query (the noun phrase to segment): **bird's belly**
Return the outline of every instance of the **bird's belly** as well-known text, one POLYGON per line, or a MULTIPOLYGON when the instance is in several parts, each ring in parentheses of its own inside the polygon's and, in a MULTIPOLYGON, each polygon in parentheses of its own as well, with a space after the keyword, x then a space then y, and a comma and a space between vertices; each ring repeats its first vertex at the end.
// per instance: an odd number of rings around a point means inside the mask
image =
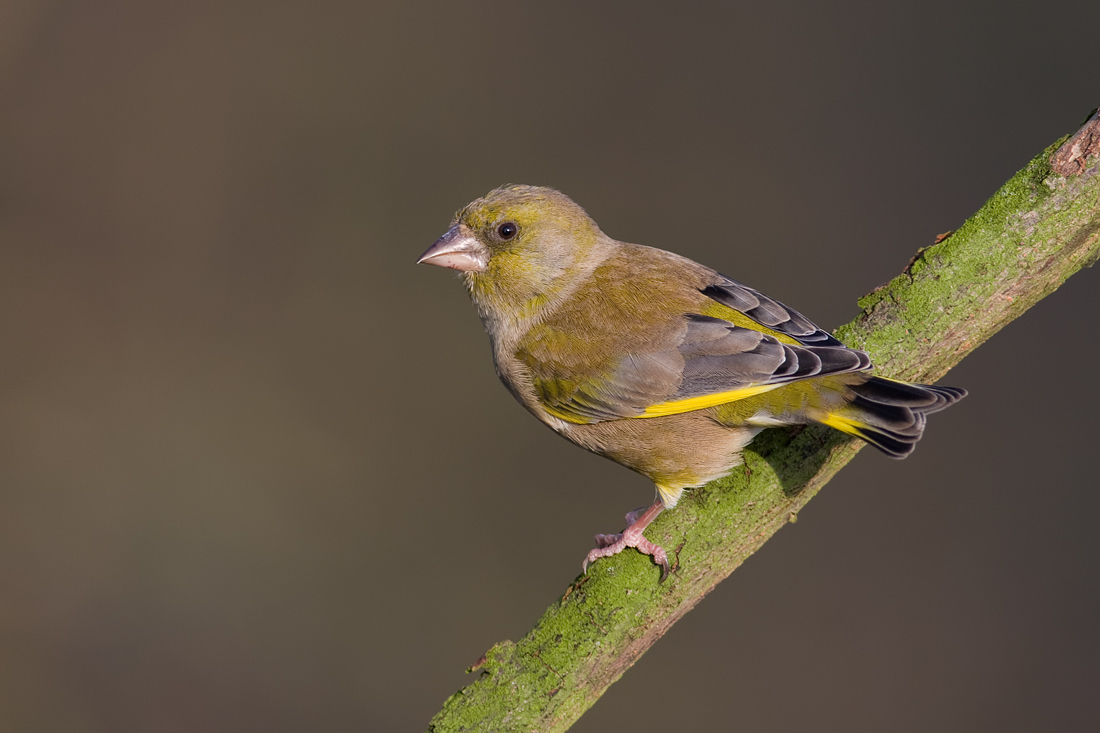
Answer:
POLYGON ((615 420, 583 425, 570 425, 558 431, 568 439, 593 452, 606 457, 646 476, 660 486, 675 490, 701 485, 727 474, 741 462, 741 450, 761 429, 753 427, 724 427, 704 412, 698 411, 663 417, 615 420))

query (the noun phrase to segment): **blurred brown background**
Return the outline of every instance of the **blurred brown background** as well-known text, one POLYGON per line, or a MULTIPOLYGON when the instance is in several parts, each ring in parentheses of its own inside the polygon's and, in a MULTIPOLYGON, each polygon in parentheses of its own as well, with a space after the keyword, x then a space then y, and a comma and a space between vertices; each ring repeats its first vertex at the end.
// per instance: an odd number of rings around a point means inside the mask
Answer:
MULTIPOLYGON (((974 212, 1008 177, 1097 106, 1097 2, 775 3, 768 5, 625 3, 102 2, 5 2, 0 14, 0 729, 15 731, 421 731, 445 698, 470 679, 461 671, 497 640, 520 637, 574 577, 595 533, 621 528, 623 512, 652 498, 647 481, 558 440, 516 405, 494 377, 486 339, 459 282, 442 270, 412 265, 463 203, 506 181, 555 185, 579 200, 610 235, 685 253, 789 303, 830 329, 856 315, 855 298, 898 273, 915 251, 974 212)), ((1100 501, 1096 477, 1099 272, 1086 270, 975 353, 943 381, 971 389, 971 398, 935 419, 920 449, 902 464, 866 450, 816 501, 641 660, 574 729, 581 732, 628 724, 636 730, 995 731, 1082 730, 1093 726, 1100 673, 1100 501)))

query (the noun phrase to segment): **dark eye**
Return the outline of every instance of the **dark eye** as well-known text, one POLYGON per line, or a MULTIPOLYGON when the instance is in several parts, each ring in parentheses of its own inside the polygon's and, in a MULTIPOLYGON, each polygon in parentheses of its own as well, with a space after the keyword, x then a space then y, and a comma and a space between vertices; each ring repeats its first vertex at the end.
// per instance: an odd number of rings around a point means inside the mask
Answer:
POLYGON ((500 224, 497 228, 497 235, 503 240, 509 240, 515 237, 518 232, 518 228, 517 224, 511 221, 507 221, 500 224))

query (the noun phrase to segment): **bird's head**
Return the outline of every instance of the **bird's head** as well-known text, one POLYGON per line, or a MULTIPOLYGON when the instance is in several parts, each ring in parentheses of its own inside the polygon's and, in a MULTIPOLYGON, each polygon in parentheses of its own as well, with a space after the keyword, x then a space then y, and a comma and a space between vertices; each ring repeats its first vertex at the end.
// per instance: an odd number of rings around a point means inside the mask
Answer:
POLYGON ((544 309, 566 293, 570 286, 593 268, 610 242, 582 208, 565 195, 551 188, 507 184, 464 206, 456 215, 449 230, 423 254, 418 262, 442 266, 462 272, 472 298, 484 317, 495 321, 526 319, 544 309))

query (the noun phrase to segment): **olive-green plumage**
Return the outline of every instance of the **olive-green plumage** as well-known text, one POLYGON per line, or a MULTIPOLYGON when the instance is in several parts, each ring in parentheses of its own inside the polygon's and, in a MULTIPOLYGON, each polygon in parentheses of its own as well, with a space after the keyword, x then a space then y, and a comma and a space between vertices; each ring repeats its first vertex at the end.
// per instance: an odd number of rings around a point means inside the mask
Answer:
POLYGON ((820 422, 861 438, 899 459, 910 453, 924 428, 925 416, 959 400, 964 390, 911 384, 871 376, 868 354, 848 348, 795 311, 711 269, 673 253, 610 239, 573 200, 550 188, 505 185, 457 212, 451 228, 419 261, 460 270, 491 339, 498 375, 520 403, 563 437, 649 477, 657 485, 659 500, 642 517, 628 515, 631 525, 623 535, 601 536, 585 563, 635 545, 668 567, 663 550, 642 538, 642 529, 664 508, 674 506, 683 490, 723 476, 741 462, 740 450, 764 427, 820 422))

